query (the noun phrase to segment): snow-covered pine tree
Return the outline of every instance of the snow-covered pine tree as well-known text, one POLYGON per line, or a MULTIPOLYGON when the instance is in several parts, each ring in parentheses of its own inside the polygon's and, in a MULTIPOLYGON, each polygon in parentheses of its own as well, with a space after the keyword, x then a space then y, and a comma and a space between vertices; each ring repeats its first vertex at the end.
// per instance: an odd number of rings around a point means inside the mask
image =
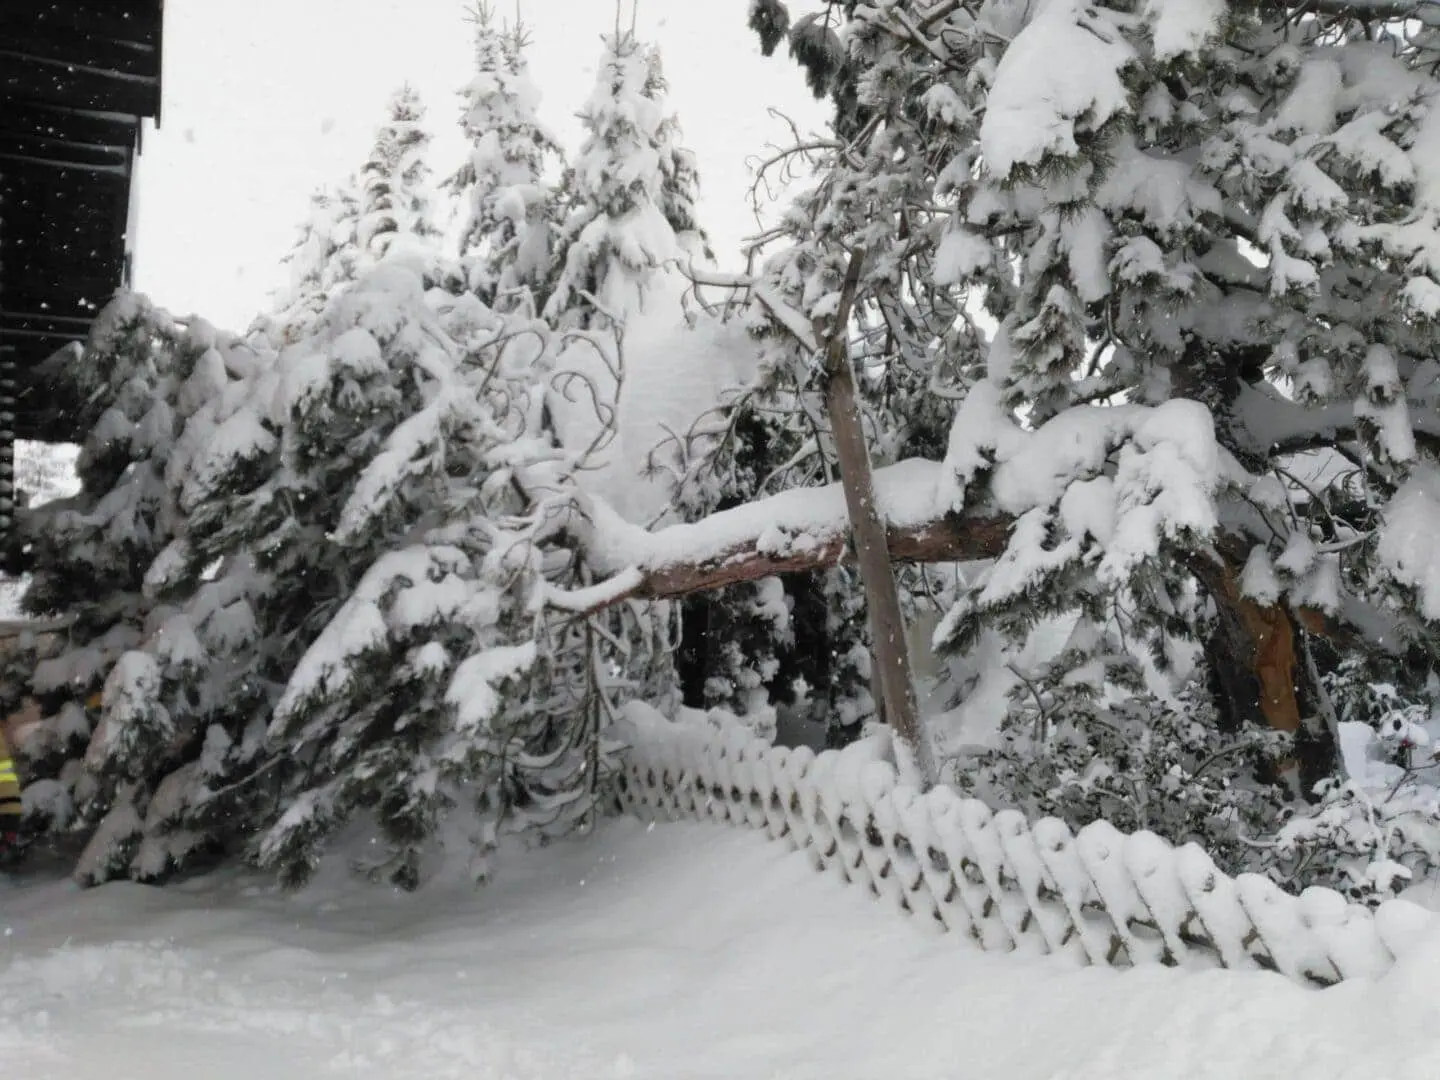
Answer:
MULTIPOLYGON (((289 267, 290 283, 278 292, 273 310, 255 320, 250 331, 263 335, 263 343, 274 352, 313 333, 329 299, 374 267, 398 235, 418 238, 421 248, 430 247, 441 232, 425 154, 431 140, 424 127, 424 107, 415 91, 406 84, 387 101, 385 119, 357 176, 334 188, 314 193, 297 243, 285 260, 289 267)), ((454 290, 459 287, 460 270, 452 261, 439 258, 438 249, 426 279, 454 290)))
MULTIPOLYGON (((549 837, 586 824, 596 813, 615 749, 604 736, 609 706, 628 686, 626 669, 665 670, 665 663, 640 664, 641 649, 663 662, 667 652, 643 632, 603 637, 586 617, 541 618, 547 604, 586 577, 575 556, 558 548, 574 516, 573 463, 557 444, 544 404, 553 362, 546 326, 496 314, 456 283, 434 245, 438 230, 407 215, 373 213, 366 245, 351 245, 336 281, 377 262, 353 284, 331 291, 311 334, 270 355, 254 354, 242 377, 192 418, 171 461, 187 528, 151 565, 146 585, 165 605, 145 643, 124 656, 107 691, 104 724, 184 733, 154 769, 122 791, 131 808, 97 833, 81 873, 88 882, 119 875, 150 879, 185 865, 198 851, 241 845, 292 883, 305 878, 332 832, 359 813, 377 823, 390 853, 373 869, 404 885, 416 884, 420 853, 444 811, 461 798, 479 802, 481 856, 505 830, 549 837)), ((382 132, 374 159, 388 162, 385 146, 407 144, 382 132)), ((366 188, 379 206, 384 184, 366 188)))
MULTIPOLYGON (((819 184, 796 200, 766 240, 773 249, 752 286, 746 317, 763 357, 761 381, 734 401, 731 427, 707 469, 719 480, 720 499, 746 501, 758 491, 725 490, 750 478, 778 488, 836 480, 835 453, 811 348, 802 340, 834 309, 851 252, 861 247, 868 255, 858 297, 852 347, 874 458, 880 465, 911 456, 941 456, 955 392, 964 385, 977 353, 977 334, 955 300, 929 282, 934 212, 925 199, 930 145, 938 138, 932 119, 904 98, 896 55, 882 59, 887 82, 876 80, 861 103, 833 25, 841 12, 804 19, 791 30, 787 12, 775 5, 755 4, 751 14, 767 52, 788 32, 795 57, 808 67, 817 94, 835 90, 837 134, 860 132, 882 108, 892 123, 837 153, 842 144, 803 146, 777 156, 766 168, 817 171, 819 184)), ((785 582, 794 616, 792 664, 769 655, 774 646, 762 634, 738 634, 727 652, 695 658, 716 669, 702 685, 743 686, 755 671, 778 671, 774 686, 787 687, 798 673, 815 690, 810 704, 829 727, 832 741, 842 743, 860 731, 860 721, 874 714, 863 596, 854 570, 836 569, 785 582)), ((753 585, 688 602, 698 622, 739 628, 754 618, 753 585)))
POLYGON ((497 310, 538 310, 544 299, 542 291, 550 271, 556 195, 546 176, 547 168, 564 160, 562 148, 537 117, 539 93, 530 77, 525 52, 528 45, 527 29, 517 21, 513 26, 497 24, 489 4, 481 2, 474 11, 476 72, 461 93, 463 104, 461 124, 470 147, 466 161, 446 184, 462 203, 463 223, 458 246, 469 288, 497 310))
POLYGON ((575 621, 542 619, 546 603, 572 576, 572 557, 558 546, 574 507, 569 465, 543 421, 550 334, 543 324, 494 314, 475 297, 427 287, 431 258, 410 239, 392 244, 378 267, 330 300, 315 333, 262 364, 214 416, 214 430, 192 459, 183 496, 192 513, 185 536, 151 570, 155 584, 180 595, 202 582, 174 619, 203 644, 208 613, 228 602, 251 616, 229 656, 202 647, 194 674, 157 655, 158 639, 137 656, 124 688, 136 711, 185 717, 207 732, 203 754, 165 780, 162 835, 147 835, 130 873, 176 862, 176 845, 222 818, 251 833, 253 855, 292 884, 305 879, 335 831, 359 815, 373 822, 385 844, 372 870, 408 888, 419 882, 421 855, 446 811, 463 800, 479 802, 481 861, 502 831, 554 836, 591 819, 614 751, 593 720, 568 697, 574 672, 613 672, 606 648, 583 666, 570 657, 575 621))
POLYGON ((312 195, 307 219, 301 229, 300 238, 285 260, 289 267, 290 282, 276 297, 274 310, 257 321, 253 329, 265 334, 275 349, 296 341, 312 332, 329 296, 353 280, 358 264, 356 244, 360 206, 358 197, 349 185, 333 190, 322 190, 312 195))
MULTIPOLYGON (((815 88, 836 90, 837 128, 855 133, 845 154, 826 162, 822 183, 807 212, 790 218, 808 227, 821 242, 846 230, 871 237, 864 250, 881 252, 869 306, 860 306, 859 350, 882 375, 870 381, 876 443, 883 461, 887 439, 897 451, 932 456, 942 439, 945 400, 974 382, 982 342, 965 289, 973 283, 982 287, 991 305, 1014 289, 1004 258, 991 256, 998 270, 989 278, 979 279, 963 261, 981 256, 948 243, 947 224, 957 219, 949 196, 976 157, 975 100, 983 94, 984 76, 970 77, 970 42, 952 34, 943 53, 927 49, 930 33, 972 23, 970 13, 928 13, 913 34, 906 26, 911 13, 879 13, 854 5, 832 5, 822 20, 792 31, 792 51, 818 81, 815 88), (856 211, 882 204, 896 211, 856 227, 856 211), (968 101, 955 93, 957 85, 971 92, 968 101), (848 101, 854 114, 842 115, 848 101)), ((1106 617, 1098 595, 1088 601, 1074 583, 1056 584, 1049 599, 1027 593, 987 610, 985 626, 1005 614, 1021 642, 1051 604, 1097 610, 1106 617)), ((1039 392, 1010 399, 1037 420, 1045 417, 1039 392)), ((985 4, 974 33, 984 35, 1006 6, 985 4)), ((833 291, 845 262, 831 253, 827 274, 833 291)), ((1101 633, 1081 636, 1093 644, 1107 639, 1101 633)), ((824 265, 812 254, 809 265, 824 265)), ((841 248, 861 246, 855 239, 841 248)))
MULTIPOLYGON (((844 156, 827 163, 824 213, 834 220, 885 175, 909 245, 888 266, 918 265, 922 312, 937 298, 983 306, 999 328, 989 337, 985 385, 971 391, 951 433, 956 508, 990 504, 1017 517, 1008 552, 984 575, 946 630, 962 643, 984 626, 1002 626, 1018 640, 1044 615, 1068 611, 1104 623, 1106 606, 1124 606, 1128 645, 1166 653, 1176 637, 1209 634, 1227 645, 1209 663, 1253 680, 1226 692, 1222 717, 1294 729, 1322 747, 1328 737, 1308 639, 1291 609, 1319 609, 1374 627, 1372 641, 1432 643, 1420 557, 1406 537, 1426 534, 1435 522, 1430 465, 1418 465, 1434 405, 1429 374, 1437 285, 1428 254, 1435 226, 1428 28, 1364 6, 1150 0, 1140 5, 987 1, 972 5, 830 4, 824 16, 851 71, 864 119, 844 156), (1220 561, 1189 558, 1195 543, 1225 533, 1220 561), (1197 583, 1217 613, 1213 631, 1193 615, 1197 583), (928 130, 912 154, 892 140, 910 124, 928 130), (1418 618, 1381 593, 1387 580, 1422 609, 1418 618), (889 146, 897 152, 867 160, 867 149, 889 146)), ((766 0, 763 25, 773 37, 785 20, 780 3, 766 0)))
POLYGON ((667 107, 658 54, 629 31, 606 36, 595 87, 579 115, 585 130, 585 141, 564 176, 562 187, 563 220, 559 231, 552 283, 544 311, 547 320, 563 330, 611 328, 627 312, 640 310, 657 271, 685 257, 687 245, 704 244, 694 217, 696 175, 692 157, 678 146, 678 123, 667 107))
MULTIPOLYGON (((547 401, 547 417, 571 451, 595 462, 610 452, 624 376, 625 329, 628 318, 673 301, 679 263, 704 251, 704 238, 695 221, 695 173, 692 155, 679 146, 679 126, 668 108, 658 53, 628 31, 606 37, 594 89, 580 115, 587 136, 564 176, 561 196, 563 213, 544 318, 560 332, 559 351, 547 401)), ((608 710, 619 697, 630 694, 663 705, 674 697, 674 668, 667 654, 672 614, 666 605, 629 605, 575 622, 565 652, 576 661, 566 674, 552 673, 576 708, 608 710)), ((588 584, 587 570, 577 561, 568 585, 578 589, 588 584)), ((596 713, 591 729, 600 731, 606 718, 596 713)))
POLYGON ((421 248, 434 248, 441 235, 426 155, 431 139, 424 126, 425 110, 417 92, 406 83, 388 101, 386 118, 379 129, 373 146, 359 173, 359 200, 356 240, 360 255, 351 277, 357 278, 381 259, 397 237, 406 236, 419 241, 421 248))
POLYGON ((116 876, 153 882, 194 864, 197 858, 234 852, 275 792, 250 782, 265 750, 264 722, 272 696, 265 663, 267 645, 258 634, 256 606, 268 583, 247 554, 213 558, 197 540, 190 513, 206 507, 194 494, 204 461, 252 445, 258 434, 250 411, 253 389, 275 365, 264 335, 253 334, 243 342, 217 334, 219 364, 210 363, 208 383, 194 387, 185 424, 166 461, 164 483, 183 516, 183 526, 144 571, 144 592, 153 605, 144 640, 120 657, 106 683, 98 727, 108 732, 106 767, 123 778, 114 804, 83 852, 75 877, 94 885, 116 876))
POLYGON ((22 602, 29 614, 69 619, 69 625, 43 645, 29 688, 46 715, 21 748, 35 780, 28 785, 29 820, 36 831, 87 833, 127 801, 126 786, 163 757, 175 732, 162 727, 95 725, 99 695, 125 652, 142 643, 162 615, 143 588, 145 571, 154 557, 184 526, 167 470, 188 418, 220 390, 227 378, 223 353, 234 343, 194 317, 180 323, 138 294, 121 294, 99 314, 85 348, 55 372, 74 386, 77 400, 88 402, 90 428, 77 459, 79 494, 31 509, 22 519, 34 574, 22 602))
POLYGON ((360 193, 318 199, 293 260, 292 287, 275 316, 257 321, 248 348, 236 346, 227 352, 210 399, 194 398, 192 415, 165 467, 170 498, 195 516, 157 559, 136 567, 158 605, 145 634, 130 642, 107 684, 99 730, 120 733, 108 739, 103 768, 115 778, 113 804, 82 858, 77 876, 92 884, 117 875, 147 880, 168 874, 202 851, 235 846, 284 789, 265 734, 270 712, 298 657, 295 641, 275 632, 277 607, 305 607, 315 584, 299 576, 307 567, 300 559, 290 580, 265 561, 265 545, 243 543, 245 524, 254 525, 256 507, 229 520, 224 485, 253 486, 278 448, 276 432, 266 421, 281 366, 271 347, 303 354, 330 303, 398 244, 400 250, 432 252, 425 265, 426 283, 450 282, 455 275, 433 246, 441 231, 430 216, 422 108, 408 87, 395 96, 360 176, 360 193), (168 739, 161 753, 152 752, 161 737, 168 739))
POLYGON ((487 857, 499 834, 514 831, 535 838, 558 835, 587 823, 596 811, 615 749, 605 740, 606 709, 628 662, 581 617, 543 615, 581 573, 560 543, 575 507, 569 466, 544 421, 544 390, 550 362, 544 326, 494 315, 470 295, 442 302, 439 294, 401 296, 376 274, 339 305, 331 333, 353 320, 374 337, 399 392, 389 414, 314 387, 314 394, 293 404, 289 424, 297 439, 321 410, 329 415, 307 442, 349 414, 382 439, 351 482, 335 481, 345 505, 322 508, 332 548, 361 575, 322 622, 277 706, 272 732, 289 760, 305 763, 301 788, 258 847, 261 859, 292 881, 304 879, 332 831, 360 809, 373 814, 390 848, 372 869, 409 888, 418 882, 421 853, 449 806, 473 798, 480 812, 476 872, 488 873, 487 857))
POLYGON ((502 819, 567 791, 581 765, 533 729, 544 723, 521 692, 538 657, 536 599, 544 545, 527 526, 523 476, 555 451, 539 432, 544 335, 536 328, 507 323, 470 296, 444 301, 423 294, 422 269, 391 258, 336 301, 305 355, 282 355, 278 379, 288 392, 274 416, 280 443, 269 477, 243 499, 256 510, 241 537, 273 578, 299 580, 274 592, 262 617, 268 634, 291 632, 300 648, 269 732, 291 778, 286 810, 258 843, 258 857, 292 883, 306 878, 330 834, 360 811, 371 813, 389 849, 376 868, 407 888, 418 883, 420 853, 445 813, 472 783, 502 819), (269 519, 289 506, 285 536, 275 537, 269 519))
MULTIPOLYGON (((1394 277, 1393 256, 1364 237, 1373 232, 1389 235, 1409 181, 1385 174, 1415 122, 1409 103, 1417 88, 1403 50, 1384 60, 1347 17, 1302 20, 1303 34, 1289 36, 1280 4, 1185 15, 1177 5, 1150 5, 1141 38, 1115 38, 1113 52, 1097 51, 1084 92, 1097 104, 1095 119, 1074 125, 1074 141, 1037 142, 1022 135, 1041 106, 1018 74, 1029 51, 1007 52, 997 72, 978 140, 989 169, 971 196, 995 208, 968 223, 982 234, 998 227, 1033 237, 1018 290, 992 307, 1010 341, 1011 368, 1001 376, 1012 403, 1034 403, 1035 417, 1118 393, 1140 402, 1186 395, 1210 407, 1221 446, 1257 477, 1225 516, 1259 541, 1237 584, 1253 601, 1338 610, 1346 570, 1364 575, 1370 546, 1350 540, 1375 533, 1376 512, 1414 451, 1405 404, 1398 399, 1392 350, 1424 352, 1428 331, 1402 310, 1365 299, 1409 286, 1394 277), (1063 213, 1041 207, 1014 215, 1015 199, 989 202, 1002 176, 1015 188, 1065 193, 1063 213), (1321 406, 1342 403, 1355 411, 1351 429, 1297 438, 1321 406), (1364 56, 1380 64, 1364 86, 1345 70, 1364 56), (1274 95, 1239 110, 1254 77, 1274 95), (1361 468, 1325 469, 1325 459, 1355 459, 1361 468), (1179 198, 1155 202, 1167 175, 1179 198), (1318 464, 1334 480, 1311 485, 1318 464)), ((1230 686, 1228 706, 1260 698, 1259 718, 1325 742, 1324 702, 1230 686)), ((1084 17, 1056 13, 1022 28, 1028 49, 1091 36, 1084 17)), ((1318 685, 1301 636, 1288 625, 1251 633, 1300 647, 1291 682, 1312 693, 1318 685)), ((1154 601, 1168 587, 1150 572, 1136 613, 1163 611, 1154 601)), ((1221 676, 1245 668, 1222 650, 1210 660, 1221 676)), ((971 245, 964 228, 954 236, 957 250, 971 245)))
POLYGON ((705 244, 694 218, 696 180, 692 156, 678 145, 679 128, 666 103, 658 53, 627 31, 606 37, 594 87, 579 116, 586 132, 583 145, 565 172, 559 197, 563 217, 557 235, 543 317, 562 334, 556 382, 552 387, 550 415, 566 443, 578 447, 603 437, 617 409, 623 373, 625 321, 631 316, 671 300, 680 263, 705 244))
MULTIPOLYGON (((699 182, 698 164, 693 151, 681 144, 682 130, 674 114, 668 114, 655 132, 658 163, 662 178, 660 190, 660 210, 675 235, 683 255, 690 258, 714 259, 707 235, 701 225, 698 212, 699 182)), ((667 108, 668 84, 664 75, 663 58, 658 46, 649 46, 645 51, 647 73, 642 94, 662 108, 667 108)))

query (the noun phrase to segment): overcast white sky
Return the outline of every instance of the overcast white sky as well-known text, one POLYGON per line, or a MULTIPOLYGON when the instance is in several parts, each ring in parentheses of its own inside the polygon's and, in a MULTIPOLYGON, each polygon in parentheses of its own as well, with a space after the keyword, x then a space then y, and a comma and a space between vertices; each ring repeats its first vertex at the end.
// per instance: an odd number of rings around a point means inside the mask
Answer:
MULTIPOLYGON (((312 190, 345 177, 361 164, 390 91, 408 79, 429 105, 436 174, 448 174, 462 153, 456 92, 471 71, 472 47, 465 0, 249 0, 231 5, 208 0, 167 0, 162 128, 147 132, 137 182, 136 286, 177 314, 196 312, 216 323, 242 330, 284 277, 279 260, 291 248, 312 190)), ((735 263, 740 239, 755 229, 747 198, 750 181, 746 158, 785 138, 785 127, 765 113, 774 104, 813 130, 824 125, 825 109, 809 97, 798 69, 782 55, 764 60, 746 23, 748 0, 640 0, 638 30, 662 46, 673 104, 699 161, 703 190, 702 211, 722 265, 735 263)), ((601 34, 615 24, 614 0, 522 0, 525 20, 532 30, 531 69, 543 94, 543 117, 571 149, 578 145, 579 127, 573 115, 592 87, 601 34)), ((513 0, 500 0, 502 13, 512 9, 513 0)))

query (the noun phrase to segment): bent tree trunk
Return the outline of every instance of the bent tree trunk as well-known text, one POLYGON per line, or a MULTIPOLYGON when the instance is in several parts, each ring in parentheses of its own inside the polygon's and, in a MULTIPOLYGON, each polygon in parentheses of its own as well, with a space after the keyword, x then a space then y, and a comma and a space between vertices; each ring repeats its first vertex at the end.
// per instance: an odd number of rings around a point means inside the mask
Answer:
POLYGON ((833 436, 857 564, 864 589, 883 718, 893 729, 901 766, 922 789, 928 789, 937 780, 932 750, 921 725, 902 614, 885 529, 876 498, 871 459, 865 438, 848 345, 848 326, 864 256, 859 248, 851 254, 837 312, 827 328, 816 325, 816 343, 823 343, 824 401, 833 436))

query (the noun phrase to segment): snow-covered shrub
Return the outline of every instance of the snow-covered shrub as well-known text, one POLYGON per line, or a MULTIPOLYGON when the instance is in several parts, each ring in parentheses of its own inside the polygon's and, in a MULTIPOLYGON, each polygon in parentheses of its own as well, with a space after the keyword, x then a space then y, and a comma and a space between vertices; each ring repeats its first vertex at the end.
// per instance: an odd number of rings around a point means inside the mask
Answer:
POLYGON ((1177 845, 1196 840, 1227 873, 1253 868, 1257 855, 1245 840, 1268 835, 1276 826, 1289 792, 1273 783, 1274 768, 1287 754, 1287 740, 1277 733, 1251 729, 1227 735, 1217 729, 1215 711, 1203 688, 1191 680, 1171 699, 1148 689, 1141 666, 1111 641, 1112 653, 1074 646, 1030 673, 1021 672, 1011 696, 1011 706, 1000 726, 998 745, 957 760, 953 780, 958 787, 997 806, 1013 806, 1031 817, 1056 816, 1075 829, 1101 819, 1124 831, 1149 830, 1177 845))
POLYGON ((1337 663, 1322 670, 1321 682, 1336 712, 1338 722, 1365 724, 1378 734, 1385 727, 1393 726, 1397 718, 1408 724, 1422 725, 1429 719, 1432 708, 1429 689, 1395 657, 1348 651, 1337 663))
POLYGON ((1440 868, 1440 787, 1410 777, 1387 789, 1371 789, 1353 780, 1323 782, 1318 806, 1301 808, 1286 820, 1263 848, 1268 873, 1281 884, 1295 889, 1318 884, 1342 891, 1353 900, 1375 906, 1440 868))
MULTIPOLYGON (((1342 722, 1341 734, 1348 774, 1344 779, 1325 780, 1317 786, 1317 804, 1291 807, 1278 830, 1255 847, 1263 854, 1266 871, 1276 880, 1289 888, 1324 885, 1346 892, 1353 900, 1374 905, 1440 871, 1440 762, 1430 730, 1428 709, 1422 714, 1412 702, 1368 723, 1356 720, 1342 722)), ((1374 697, 1381 700, 1393 699, 1393 687, 1379 686, 1374 697)))
MULTIPOLYGON (((853 567, 832 568, 736 585, 686 598, 682 606, 682 640, 677 657, 685 700, 691 707, 720 708, 742 715, 773 705, 786 705, 807 720, 822 725, 837 746, 854 737, 875 709, 870 697, 868 640, 862 591, 853 567)), ((689 521, 792 487, 812 486, 827 479, 827 447, 818 443, 809 424, 820 408, 818 401, 801 402, 783 374, 766 365, 754 384, 728 396, 722 423, 706 418, 715 432, 703 440, 691 439, 698 451, 680 464, 673 505, 689 521)))

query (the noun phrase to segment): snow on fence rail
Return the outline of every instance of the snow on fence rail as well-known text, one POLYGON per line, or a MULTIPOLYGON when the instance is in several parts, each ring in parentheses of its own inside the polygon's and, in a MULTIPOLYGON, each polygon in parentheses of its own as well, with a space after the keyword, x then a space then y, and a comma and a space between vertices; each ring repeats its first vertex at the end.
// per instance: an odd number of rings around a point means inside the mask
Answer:
POLYGON ((731 719, 674 722, 638 703, 628 709, 622 736, 631 747, 616 786, 626 810, 645 819, 701 818, 757 828, 807 854, 816 868, 867 886, 877 897, 992 950, 1058 954, 1082 965, 1130 966, 1143 963, 1278 971, 1315 987, 1382 973, 1421 936, 1434 916, 1407 901, 1391 900, 1372 911, 1328 889, 1312 888, 1294 897, 1259 875, 1226 876, 1195 843, 1176 848, 1150 832, 1126 834, 1101 821, 1074 832, 1053 817, 1030 824, 1018 811, 997 811, 942 786, 922 795, 898 783, 883 741, 871 739, 839 752, 774 747, 731 719))

